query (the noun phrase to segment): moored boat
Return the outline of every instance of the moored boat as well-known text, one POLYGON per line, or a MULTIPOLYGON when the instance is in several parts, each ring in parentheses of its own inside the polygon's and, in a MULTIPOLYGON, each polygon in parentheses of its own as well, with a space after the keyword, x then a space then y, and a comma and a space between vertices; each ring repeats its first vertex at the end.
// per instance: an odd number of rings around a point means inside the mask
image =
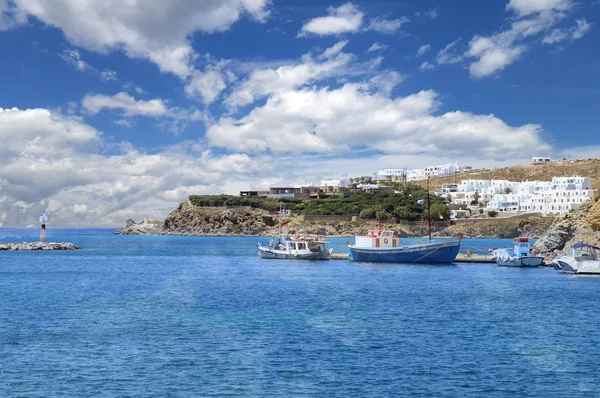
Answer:
POLYGON ((408 263, 425 263, 429 264, 452 263, 456 258, 460 249, 461 239, 451 240, 418 242, 407 245, 400 245, 400 239, 391 231, 385 231, 381 229, 368 230, 367 235, 356 235, 354 245, 348 242, 350 261, 379 262, 408 263))
MULTIPOLYGON (((431 231, 431 219, 429 189, 429 180, 427 180, 427 209, 429 229, 429 241, 417 242, 407 245, 400 245, 400 240, 393 231, 385 231, 379 220, 377 229, 369 230, 367 235, 356 235, 354 244, 346 243, 349 249, 349 256, 351 261, 377 262, 406 263, 449 264, 455 260, 460 250, 461 238, 454 240, 432 240, 431 231)), ((418 204, 424 204, 424 200, 418 200, 418 204)))
POLYGON ((258 254, 261 258, 272 259, 316 260, 330 260, 333 249, 327 249, 327 243, 325 239, 319 236, 303 235, 296 233, 292 238, 286 233, 287 218, 290 212, 280 209, 280 232, 279 236, 273 237, 268 244, 263 245, 262 243, 257 243, 258 254))
POLYGON ((530 255, 530 246, 528 237, 518 237, 514 239, 514 245, 513 249, 497 249, 492 252, 493 257, 499 266, 516 267, 538 267, 544 265, 544 257, 530 255))
POLYGON ((258 251, 258 255, 263 258, 270 259, 284 259, 307 260, 330 260, 333 249, 327 249, 327 242, 322 237, 305 236, 295 235, 294 237, 282 236, 271 240, 268 245, 257 244, 258 251))
POLYGON ((555 268, 564 273, 577 274, 600 274, 600 262, 597 250, 600 250, 600 248, 580 242, 571 246, 568 253, 554 259, 553 261, 555 268))

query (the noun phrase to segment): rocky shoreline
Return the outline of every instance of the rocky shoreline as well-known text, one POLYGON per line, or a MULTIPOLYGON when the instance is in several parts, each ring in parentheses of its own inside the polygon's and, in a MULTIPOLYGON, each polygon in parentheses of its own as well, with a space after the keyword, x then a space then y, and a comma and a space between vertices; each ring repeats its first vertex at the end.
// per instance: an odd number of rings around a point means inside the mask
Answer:
POLYGON ((49 242, 45 243, 39 242, 22 242, 18 243, 0 243, 0 251, 33 251, 42 250, 46 251, 53 250, 80 250, 81 248, 73 243, 67 242, 59 242, 61 243, 49 242))
MULTIPOLYGON (((279 220, 277 216, 262 211, 236 208, 209 209, 195 206, 186 199, 164 221, 145 219, 139 222, 129 219, 125 226, 116 231, 116 235, 172 235, 195 236, 272 236, 279 233, 279 220)), ((532 237, 541 237, 554 221, 554 217, 538 216, 512 220, 497 219, 483 222, 471 222, 459 223, 446 227, 432 228, 432 234, 436 237, 460 236, 478 238, 511 238, 528 231, 532 237)), ((319 222, 309 222, 293 216, 288 219, 287 232, 292 233, 311 234, 332 237, 352 237, 357 234, 364 233, 377 226, 375 221, 319 222)), ((426 228, 404 224, 395 224, 385 223, 384 228, 395 231, 400 237, 420 237, 428 233, 426 228)))
POLYGON ((596 196, 592 201, 582 204, 579 209, 572 213, 563 215, 557 218, 555 222, 548 230, 536 243, 533 247, 539 252, 546 252, 567 250, 571 245, 580 241, 596 246, 600 246, 600 196, 596 196))

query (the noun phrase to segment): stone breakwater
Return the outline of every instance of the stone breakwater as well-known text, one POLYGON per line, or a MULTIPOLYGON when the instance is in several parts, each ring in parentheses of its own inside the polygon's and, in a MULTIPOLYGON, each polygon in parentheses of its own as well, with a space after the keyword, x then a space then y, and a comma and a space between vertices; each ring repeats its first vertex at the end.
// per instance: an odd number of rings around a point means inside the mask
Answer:
POLYGON ((74 244, 69 242, 60 242, 62 243, 48 242, 44 243, 38 242, 23 242, 19 243, 0 243, 0 251, 18 251, 55 250, 80 250, 81 248, 74 244))

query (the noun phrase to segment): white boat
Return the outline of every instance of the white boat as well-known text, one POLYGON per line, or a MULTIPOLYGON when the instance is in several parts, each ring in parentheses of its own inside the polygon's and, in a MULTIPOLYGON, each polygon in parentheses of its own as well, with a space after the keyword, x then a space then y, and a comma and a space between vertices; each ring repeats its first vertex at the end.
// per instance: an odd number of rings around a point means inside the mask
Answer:
POLYGON ((330 260, 333 249, 327 249, 327 243, 325 239, 319 236, 301 235, 297 233, 292 237, 288 236, 286 232, 287 218, 290 212, 280 209, 280 235, 270 240, 268 244, 264 245, 261 243, 257 243, 258 254, 261 258, 272 259, 316 260, 330 260))
POLYGON ((600 263, 597 252, 600 248, 580 242, 571 246, 570 251, 566 254, 554 259, 553 262, 556 268, 562 272, 574 274, 600 274, 600 263))
POLYGON ((333 249, 326 249, 327 242, 320 237, 304 236, 295 235, 294 237, 290 237, 284 236, 276 238, 270 241, 268 245, 257 244, 258 250, 258 255, 263 258, 270 259, 284 259, 307 260, 330 260, 333 249))
POLYGON ((525 237, 518 237, 514 239, 514 247, 511 249, 497 249, 492 252, 492 257, 499 266, 516 267, 538 267, 544 265, 544 257, 532 256, 530 254, 529 238, 525 237))

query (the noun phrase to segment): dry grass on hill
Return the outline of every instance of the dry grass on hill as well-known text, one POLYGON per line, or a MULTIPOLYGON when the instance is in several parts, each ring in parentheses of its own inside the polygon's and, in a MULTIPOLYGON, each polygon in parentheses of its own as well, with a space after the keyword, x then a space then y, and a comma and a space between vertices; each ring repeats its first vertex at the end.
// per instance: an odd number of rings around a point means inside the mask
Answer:
MULTIPOLYGON (((593 188, 600 191, 600 159, 589 159, 585 160, 575 160, 565 161, 561 163, 555 162, 544 165, 519 165, 510 167, 487 170, 480 170, 467 173, 463 173, 447 177, 436 177, 430 179, 430 189, 436 189, 447 183, 460 183, 461 180, 474 179, 522 181, 533 180, 550 181, 555 176, 580 176, 593 178, 593 188)), ((426 186, 426 181, 416 181, 416 183, 422 186, 426 186)))

